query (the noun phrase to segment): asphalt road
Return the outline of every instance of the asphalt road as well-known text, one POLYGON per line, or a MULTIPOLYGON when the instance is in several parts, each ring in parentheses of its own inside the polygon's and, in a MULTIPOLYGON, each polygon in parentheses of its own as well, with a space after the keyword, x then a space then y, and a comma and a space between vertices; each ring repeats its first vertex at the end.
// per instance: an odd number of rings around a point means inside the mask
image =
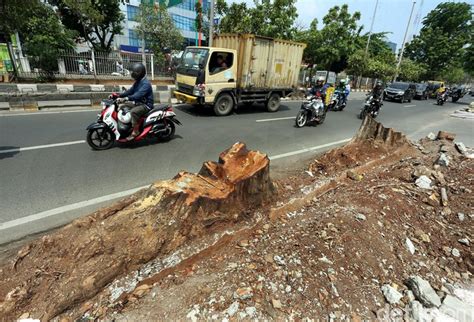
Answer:
MULTIPOLYGON (((363 100, 351 100, 344 112, 329 112, 324 125, 299 129, 294 127, 294 118, 301 104, 296 102, 285 102, 278 113, 267 113, 261 108, 245 108, 228 117, 215 117, 211 112, 182 105, 174 108, 183 126, 177 128, 175 140, 165 143, 147 143, 118 146, 106 151, 92 151, 84 141, 86 133, 84 128, 96 119, 97 111, 86 111, 61 113, 9 114, 0 114, 0 201, 0 243, 66 223, 73 218, 90 212, 110 202, 114 199, 159 179, 169 179, 182 170, 197 171, 205 160, 216 160, 219 153, 237 141, 245 142, 250 149, 257 149, 268 154, 274 163, 285 162, 296 162, 309 155, 304 150, 313 148, 312 152, 326 150, 353 136, 361 123, 357 116, 363 100), (42 148, 37 147, 65 142, 65 145, 42 148), (31 150, 16 150, 32 146, 31 150)), ((378 119, 385 125, 403 131, 415 140, 440 129, 457 132, 457 140, 463 142, 468 146, 474 146, 474 124, 472 120, 452 118, 449 114, 471 101, 471 96, 456 104, 448 103, 442 107, 435 105, 434 100, 414 101, 405 104, 386 102, 378 119)))

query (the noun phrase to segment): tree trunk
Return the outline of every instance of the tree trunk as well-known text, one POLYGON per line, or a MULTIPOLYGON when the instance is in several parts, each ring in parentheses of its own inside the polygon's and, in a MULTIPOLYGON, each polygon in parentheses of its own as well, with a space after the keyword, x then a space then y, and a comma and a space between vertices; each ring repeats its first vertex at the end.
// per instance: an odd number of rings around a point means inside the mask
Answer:
POLYGON ((0 316, 7 320, 15 320, 21 313, 29 312, 30 316, 47 321, 74 305, 90 298, 118 276, 126 273, 155 258, 172 252, 184 244, 218 229, 224 229, 252 215, 251 210, 271 201, 274 190, 269 174, 269 158, 260 152, 246 150, 245 144, 237 143, 219 155, 219 162, 205 162, 198 174, 182 172, 170 180, 157 182, 149 187, 109 207, 77 220, 52 234, 43 237, 30 243, 21 250, 13 265, 0 267, 0 299, 0 316))

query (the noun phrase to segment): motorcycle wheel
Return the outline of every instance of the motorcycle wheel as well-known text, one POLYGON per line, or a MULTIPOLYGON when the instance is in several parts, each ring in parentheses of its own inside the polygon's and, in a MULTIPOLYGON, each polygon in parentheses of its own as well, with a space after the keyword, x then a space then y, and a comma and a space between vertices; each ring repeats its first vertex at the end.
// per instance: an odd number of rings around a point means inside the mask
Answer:
POLYGON ((452 97, 452 102, 457 102, 459 98, 457 97, 452 97))
POLYGON ((359 119, 362 119, 362 121, 365 117, 367 113, 366 109, 365 108, 363 109, 362 110, 359 115, 359 119))
POLYGON ((307 121, 307 115, 306 111, 302 110, 297 114, 295 122, 296 127, 300 128, 305 126, 305 125, 307 121))
POLYGON ((168 141, 172 139, 174 137, 175 131, 175 125, 172 121, 168 121, 167 124, 167 130, 165 134, 161 134, 158 136, 160 140, 164 141, 168 141))
POLYGON ((92 129, 87 132, 87 136, 86 140, 88 144, 92 149, 97 150, 106 150, 110 148, 114 145, 115 140, 115 136, 112 131, 108 128, 100 128, 98 129, 92 129))

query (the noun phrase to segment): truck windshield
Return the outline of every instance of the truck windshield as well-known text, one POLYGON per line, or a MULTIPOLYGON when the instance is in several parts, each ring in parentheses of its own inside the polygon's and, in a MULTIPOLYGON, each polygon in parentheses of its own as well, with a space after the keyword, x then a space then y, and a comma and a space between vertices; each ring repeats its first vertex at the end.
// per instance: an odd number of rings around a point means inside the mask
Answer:
POLYGON ((197 75, 200 69, 199 66, 200 63, 206 66, 208 54, 208 49, 198 48, 187 48, 182 55, 180 64, 178 68, 178 73, 188 75, 198 76, 197 75))

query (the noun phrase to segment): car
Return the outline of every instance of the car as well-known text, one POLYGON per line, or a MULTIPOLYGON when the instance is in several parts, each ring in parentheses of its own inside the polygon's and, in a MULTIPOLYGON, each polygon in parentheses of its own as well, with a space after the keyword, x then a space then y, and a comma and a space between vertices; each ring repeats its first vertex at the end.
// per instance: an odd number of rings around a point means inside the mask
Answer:
POLYGON ((398 101, 402 103, 406 101, 411 102, 416 92, 416 85, 411 83, 401 82, 395 82, 387 86, 384 91, 383 98, 385 100, 391 100, 398 101))
POLYGON ((429 93, 428 84, 424 83, 419 83, 417 84, 416 85, 416 91, 414 97, 414 98, 422 100, 427 100, 429 95, 429 93))

